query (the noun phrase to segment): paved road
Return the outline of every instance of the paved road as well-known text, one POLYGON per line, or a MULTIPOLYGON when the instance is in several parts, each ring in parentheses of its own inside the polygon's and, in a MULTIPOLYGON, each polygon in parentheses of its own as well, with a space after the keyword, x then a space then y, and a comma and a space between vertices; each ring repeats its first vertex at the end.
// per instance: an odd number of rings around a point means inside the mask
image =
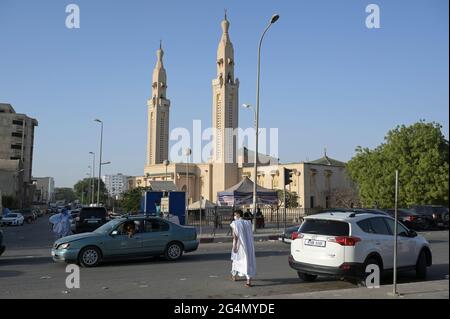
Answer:
MULTIPOLYGON (((252 298, 263 296, 342 289, 355 287, 351 283, 324 278, 312 283, 303 283, 297 277, 296 272, 290 269, 287 263, 289 245, 274 241, 256 243, 258 275, 254 288, 245 288, 243 282, 233 282, 229 281, 230 260, 230 243, 201 245, 198 251, 184 256, 182 260, 172 263, 156 258, 150 258, 145 260, 109 263, 93 269, 81 268, 81 289, 68 290, 65 285, 66 276, 64 264, 54 263, 49 256, 50 249, 53 239, 45 217, 38 220, 37 224, 3 228, 6 240, 7 250, 0 260, 0 298, 186 298, 252 298)), ((443 279, 448 278, 449 268, 449 258, 448 247, 449 235, 448 230, 424 233, 431 243, 434 257, 434 265, 430 270, 429 280, 443 279)), ((406 273, 399 278, 401 282, 414 281, 414 273, 406 273)))

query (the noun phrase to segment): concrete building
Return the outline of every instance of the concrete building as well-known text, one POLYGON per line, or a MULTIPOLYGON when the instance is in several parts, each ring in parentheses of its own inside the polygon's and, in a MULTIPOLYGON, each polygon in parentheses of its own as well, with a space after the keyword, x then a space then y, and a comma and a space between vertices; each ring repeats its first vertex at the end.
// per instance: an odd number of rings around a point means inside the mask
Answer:
POLYGON ((0 159, 0 190, 3 196, 11 196, 18 200, 19 202, 22 197, 23 187, 20 186, 23 185, 23 168, 22 164, 20 160, 14 160, 0 159))
POLYGON ((33 179, 35 186, 34 202, 49 204, 55 201, 55 185, 54 178, 52 177, 34 177, 33 179))
POLYGON ((10 104, 0 103, 0 159, 3 159, 4 170, 9 170, 12 166, 19 167, 11 176, 16 176, 10 180, 11 184, 18 185, 21 205, 23 207, 29 206, 33 198, 32 170, 33 160, 34 134, 34 129, 38 124, 37 120, 24 114, 16 113, 14 109, 10 104), (14 161, 9 164, 4 161, 14 161), (16 164, 17 160, 21 164, 16 164))
POLYGON ((128 182, 129 176, 124 175, 119 173, 120 174, 110 175, 106 175, 102 176, 102 179, 104 183, 109 195, 112 197, 120 196, 123 193, 128 190, 128 182))
MULTIPOLYGON (((237 184, 243 177, 247 176, 254 180, 253 173, 254 153, 246 148, 237 153, 237 137, 233 130, 239 127, 239 81, 235 76, 234 48, 229 35, 230 24, 226 16, 221 23, 222 31, 221 38, 218 46, 216 62, 217 75, 212 81, 212 124, 213 132, 211 160, 207 163, 170 163, 166 166, 162 163, 168 159, 169 101, 166 95, 167 75, 162 63, 163 52, 161 46, 157 52, 157 63, 153 72, 152 99, 148 100, 148 129, 147 158, 143 176, 128 178, 128 188, 149 187, 152 181, 173 181, 178 190, 187 191, 188 203, 192 203, 204 198, 216 203, 217 193, 237 184)), ((259 165, 257 183, 269 189, 283 189, 284 168, 293 169, 294 177, 287 189, 297 194, 299 207, 306 208, 329 207, 335 205, 338 191, 354 188, 345 171, 345 163, 332 159, 326 155, 316 161, 285 164, 281 164, 279 159, 260 154, 258 157, 259 165)))

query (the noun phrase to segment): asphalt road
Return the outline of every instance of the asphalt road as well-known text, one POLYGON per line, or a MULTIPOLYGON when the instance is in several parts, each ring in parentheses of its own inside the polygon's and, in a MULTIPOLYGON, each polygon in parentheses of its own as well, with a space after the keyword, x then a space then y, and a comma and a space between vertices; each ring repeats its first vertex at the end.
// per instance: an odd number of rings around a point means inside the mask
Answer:
MULTIPOLYGON (((50 250, 53 240, 48 224, 47 217, 43 217, 35 224, 18 227, 3 227, 7 251, 0 258, 0 298, 178 298, 188 299, 193 298, 252 298, 263 296, 341 289, 355 287, 352 283, 322 277, 314 283, 305 283, 299 280, 295 271, 291 270, 287 262, 290 245, 275 241, 257 242, 256 247, 258 277, 254 282, 255 286, 249 289, 244 286, 245 281, 233 282, 228 279, 231 265, 230 256, 230 243, 202 244, 197 252, 187 254, 178 262, 170 262, 157 258, 150 258, 145 260, 109 263, 93 269, 81 268, 81 289, 67 289, 65 283, 67 275, 65 264, 54 263, 50 256, 50 250)), ((449 267, 449 231, 437 231, 421 233, 430 241, 433 251, 434 265, 430 268, 428 280, 448 279, 449 267)), ((399 279, 401 283, 415 281, 414 272, 401 274, 399 279)), ((391 278, 385 278, 384 283, 390 283, 391 278)))

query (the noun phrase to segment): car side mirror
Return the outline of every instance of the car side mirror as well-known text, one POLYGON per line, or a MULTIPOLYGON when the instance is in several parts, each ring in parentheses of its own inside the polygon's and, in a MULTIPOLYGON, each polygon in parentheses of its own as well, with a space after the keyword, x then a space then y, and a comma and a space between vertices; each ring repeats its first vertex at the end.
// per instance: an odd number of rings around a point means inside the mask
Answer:
POLYGON ((113 236, 115 236, 119 234, 120 233, 116 230, 112 231, 110 235, 113 236))

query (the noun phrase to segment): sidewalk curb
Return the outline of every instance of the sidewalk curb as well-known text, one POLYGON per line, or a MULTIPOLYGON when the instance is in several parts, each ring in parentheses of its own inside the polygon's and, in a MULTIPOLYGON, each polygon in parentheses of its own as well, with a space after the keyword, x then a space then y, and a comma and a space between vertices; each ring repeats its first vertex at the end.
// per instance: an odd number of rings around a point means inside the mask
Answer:
MULTIPOLYGON (((231 236, 227 236, 225 237, 205 237, 199 238, 201 244, 218 243, 223 243, 232 242, 232 238, 231 236)), ((277 234, 266 234, 268 235, 264 235, 258 236, 257 234, 254 238, 255 243, 256 242, 269 241, 274 241, 272 240, 278 241, 281 235, 277 234)))
POLYGON ((392 285, 385 285, 378 289, 369 289, 362 287, 348 288, 350 289, 330 290, 309 292, 285 294, 257 297, 260 299, 341 299, 358 299, 362 300, 377 299, 432 299, 449 299, 448 279, 444 279, 442 280, 437 280, 421 282, 415 282, 400 284, 398 286, 399 295, 397 296, 392 295, 392 285))

